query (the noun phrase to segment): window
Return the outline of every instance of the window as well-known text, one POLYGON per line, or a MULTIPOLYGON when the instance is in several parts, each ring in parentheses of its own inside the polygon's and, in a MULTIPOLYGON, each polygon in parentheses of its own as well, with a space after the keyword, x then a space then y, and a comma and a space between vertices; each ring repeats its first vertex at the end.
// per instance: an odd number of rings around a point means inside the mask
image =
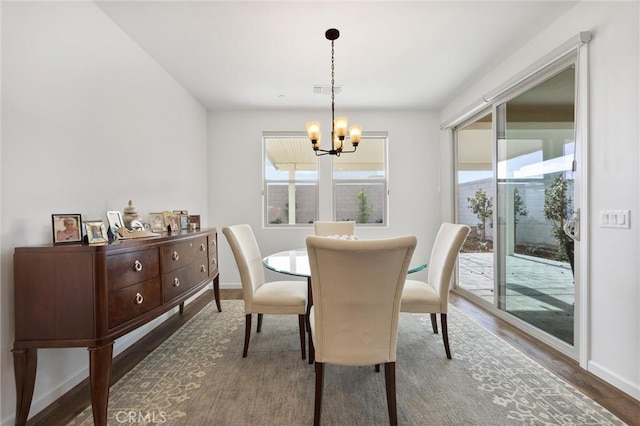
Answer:
POLYGON ((359 223, 386 225, 387 221, 387 186, 386 155, 387 137, 386 133, 364 134, 356 153, 344 154, 339 157, 333 156, 316 157, 305 132, 264 132, 263 136, 265 160, 264 165, 264 222, 267 227, 297 226, 311 224, 319 218, 319 187, 322 186, 323 191, 332 190, 333 206, 325 206, 323 211, 327 214, 333 213, 333 220, 353 220, 359 223), (323 168, 327 174, 320 182, 318 167, 319 161, 325 161, 323 168), (332 185, 328 178, 332 178, 332 185))
POLYGON ((272 134, 266 132, 263 136, 265 157, 264 177, 265 226, 271 226, 295 225, 312 223, 318 216, 318 173, 317 160, 305 133, 296 132, 272 134))
POLYGON ((334 221, 354 220, 358 223, 375 224, 386 224, 387 200, 386 145, 388 135, 384 134, 375 136, 364 134, 356 153, 333 157, 333 183, 334 221))

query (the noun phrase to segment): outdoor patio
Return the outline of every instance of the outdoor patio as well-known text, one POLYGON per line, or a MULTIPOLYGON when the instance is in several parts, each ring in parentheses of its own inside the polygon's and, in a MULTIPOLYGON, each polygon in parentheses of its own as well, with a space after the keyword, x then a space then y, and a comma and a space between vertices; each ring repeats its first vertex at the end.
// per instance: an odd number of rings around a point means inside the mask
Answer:
MULTIPOLYGON (((507 257, 506 311, 523 320, 571 344, 573 343, 573 326, 574 288, 572 271, 568 263, 559 262, 523 255, 514 255, 507 257)), ((459 287, 477 296, 490 303, 494 304, 494 290, 493 252, 485 253, 461 253, 459 259, 460 268, 459 287)))

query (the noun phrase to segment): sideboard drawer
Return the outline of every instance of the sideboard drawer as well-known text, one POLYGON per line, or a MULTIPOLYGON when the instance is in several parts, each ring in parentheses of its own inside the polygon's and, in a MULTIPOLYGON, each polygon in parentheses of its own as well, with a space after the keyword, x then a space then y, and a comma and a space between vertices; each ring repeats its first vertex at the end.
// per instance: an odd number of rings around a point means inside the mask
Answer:
POLYGON ((187 241, 175 244, 168 245, 163 248, 163 270, 164 272, 176 270, 189 264, 201 258, 207 257, 207 236, 202 236, 202 237, 191 239, 187 241))
POLYGON ((200 262, 196 262, 179 269, 163 275, 163 290, 165 303, 184 292, 199 283, 203 280, 208 277, 208 270, 206 262, 206 257, 200 262))
POLYGON ((111 255, 107 257, 107 275, 108 287, 110 291, 115 290, 159 276, 159 252, 157 248, 141 250, 121 254, 111 255))
POLYGON ((122 324, 156 307, 161 305, 161 285, 159 277, 155 277, 151 279, 116 291, 110 292, 108 297, 109 327, 110 329, 122 324))

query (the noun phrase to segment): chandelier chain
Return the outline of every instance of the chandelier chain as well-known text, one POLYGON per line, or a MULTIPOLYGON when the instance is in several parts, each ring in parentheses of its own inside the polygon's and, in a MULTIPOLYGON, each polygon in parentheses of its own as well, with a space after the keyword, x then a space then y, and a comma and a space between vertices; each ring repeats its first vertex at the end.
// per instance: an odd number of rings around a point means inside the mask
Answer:
POLYGON ((332 111, 331 123, 332 128, 331 135, 331 143, 333 144, 334 131, 335 121, 334 113, 335 107, 335 95, 334 86, 335 82, 334 78, 335 72, 334 47, 334 42, 332 39, 331 44, 331 89, 332 111))

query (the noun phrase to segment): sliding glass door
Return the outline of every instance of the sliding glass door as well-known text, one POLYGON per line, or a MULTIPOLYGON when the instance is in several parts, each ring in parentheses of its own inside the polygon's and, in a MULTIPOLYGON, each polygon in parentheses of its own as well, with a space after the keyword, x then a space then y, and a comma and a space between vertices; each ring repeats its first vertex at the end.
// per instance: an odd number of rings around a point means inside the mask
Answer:
POLYGON ((458 184, 457 199, 457 217, 459 223, 469 224, 471 230, 462 249, 463 254, 460 258, 458 286, 489 303, 494 303, 493 205, 495 180, 493 171, 494 145, 492 112, 488 111, 456 130, 457 164, 457 180, 458 184))
POLYGON ((572 65, 509 101, 498 105, 496 111, 497 143, 497 171, 496 216, 498 225, 497 254, 497 300, 499 308, 571 345, 574 340, 574 323, 573 240, 564 233, 563 226, 573 211, 573 166, 575 142, 574 103, 575 73, 572 65))
POLYGON ((570 60, 524 85, 504 99, 498 101, 489 109, 455 129, 457 196, 457 222, 470 225, 472 230, 460 256, 457 289, 471 295, 570 346, 574 345, 574 242, 564 230, 574 212, 575 122, 575 66, 570 60))

